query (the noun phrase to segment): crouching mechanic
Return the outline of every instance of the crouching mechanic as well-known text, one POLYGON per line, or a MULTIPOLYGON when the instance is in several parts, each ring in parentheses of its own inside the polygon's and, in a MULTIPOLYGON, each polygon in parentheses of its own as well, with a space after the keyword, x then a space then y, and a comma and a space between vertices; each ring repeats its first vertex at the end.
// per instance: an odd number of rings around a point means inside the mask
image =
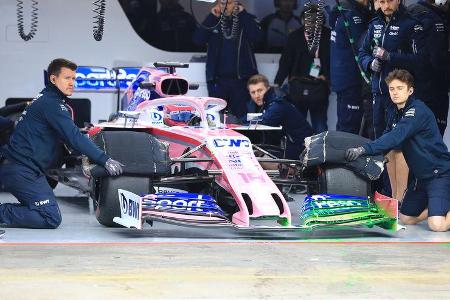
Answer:
POLYGON ((293 104, 287 101, 286 96, 281 90, 270 87, 267 77, 260 74, 251 76, 248 81, 247 86, 252 100, 248 104, 248 112, 262 112, 262 118, 261 124, 272 126, 282 126, 282 129, 287 138, 285 153, 285 158, 298 160, 300 154, 304 148, 304 138, 312 135, 313 132, 311 127, 302 114, 296 108, 293 104))
POLYGON ((45 173, 58 156, 58 151, 61 147, 61 142, 67 143, 72 148, 87 156, 96 163, 105 167, 110 175, 120 175, 122 171, 122 165, 110 158, 85 136, 80 131, 71 118, 70 108, 64 103, 73 92, 77 65, 65 59, 55 59, 48 66, 49 83, 24 111, 20 118, 8 144, 1 148, 0 181, 6 191, 11 193, 18 199, 19 203, 10 203, 0 204, 0 222, 10 227, 41 228, 57 228, 61 222, 61 214, 52 189, 47 182, 45 173))
POLYGON ((391 108, 385 133, 379 138, 366 144, 361 147, 348 149, 346 153, 347 160, 351 161, 364 154, 372 155, 386 152, 400 146, 411 173, 415 178, 406 191, 400 211, 400 221, 407 225, 413 225, 428 218, 429 228, 434 231, 448 231, 450 227, 450 154, 442 139, 436 120, 432 112, 423 102, 412 97, 414 81, 412 75, 405 70, 394 70, 384 79, 388 85, 391 99, 396 106, 391 108))

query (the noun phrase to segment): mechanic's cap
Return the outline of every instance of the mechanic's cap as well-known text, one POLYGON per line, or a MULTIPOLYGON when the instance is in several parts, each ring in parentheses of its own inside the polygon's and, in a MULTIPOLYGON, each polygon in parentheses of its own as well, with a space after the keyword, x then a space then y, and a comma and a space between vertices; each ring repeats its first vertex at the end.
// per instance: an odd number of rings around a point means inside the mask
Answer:
POLYGON ((195 110, 193 107, 189 106, 167 105, 165 105, 163 110, 164 112, 164 116, 163 120, 164 124, 168 125, 169 126, 186 126, 191 119, 195 114, 194 115, 195 110))

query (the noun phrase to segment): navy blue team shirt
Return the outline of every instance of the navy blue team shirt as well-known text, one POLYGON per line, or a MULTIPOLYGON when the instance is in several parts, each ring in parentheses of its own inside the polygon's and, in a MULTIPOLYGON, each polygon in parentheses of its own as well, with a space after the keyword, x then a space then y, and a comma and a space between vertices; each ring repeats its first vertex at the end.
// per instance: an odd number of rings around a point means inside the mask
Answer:
POLYGON ((396 68, 405 69, 415 76, 422 66, 424 57, 424 40, 423 27, 420 21, 409 14, 404 6, 400 5, 397 11, 394 12, 389 22, 386 22, 383 13, 378 9, 377 15, 369 24, 368 32, 359 51, 359 60, 365 72, 372 73, 372 93, 388 94, 388 88, 384 80, 388 74, 396 68), (374 47, 378 45, 382 47, 390 53, 390 62, 382 62, 381 72, 374 73, 370 68, 371 64, 374 59, 372 52, 374 47))
POLYGON ((341 91, 361 84, 361 77, 347 33, 345 24, 345 20, 348 20, 349 32, 355 43, 355 50, 357 51, 361 45, 363 38, 368 26, 368 22, 370 17, 370 13, 368 9, 354 0, 340 1, 343 7, 342 16, 336 6, 330 16, 330 23, 332 27, 330 50, 331 60, 330 58, 331 66, 330 70, 331 78, 331 83, 333 91, 341 91))
POLYGON ((398 110, 396 106, 390 107, 389 116, 387 127, 383 135, 375 141, 368 142, 363 146, 367 154, 371 155, 384 153, 392 149, 400 147, 410 170, 417 179, 424 179, 436 177, 450 170, 450 154, 441 137, 434 115, 431 111, 423 102, 410 96, 404 108, 398 110))
POLYGON ((91 160, 100 165, 104 166, 109 157, 92 142, 89 138, 82 134, 73 121, 69 109, 65 103, 67 98, 57 87, 50 83, 41 92, 24 111, 19 120, 8 145, 2 148, 2 152, 5 157, 12 159, 34 170, 39 173, 47 170, 57 158, 60 146, 62 142, 81 153, 87 155, 91 160))

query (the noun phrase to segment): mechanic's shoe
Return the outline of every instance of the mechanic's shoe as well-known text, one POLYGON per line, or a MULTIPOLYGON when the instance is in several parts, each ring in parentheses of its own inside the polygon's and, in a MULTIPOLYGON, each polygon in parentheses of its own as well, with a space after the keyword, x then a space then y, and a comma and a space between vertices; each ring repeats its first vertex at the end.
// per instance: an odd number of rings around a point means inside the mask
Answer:
POLYGON ((3 237, 4 233, 5 235, 5 230, 0 230, 0 238, 3 237))

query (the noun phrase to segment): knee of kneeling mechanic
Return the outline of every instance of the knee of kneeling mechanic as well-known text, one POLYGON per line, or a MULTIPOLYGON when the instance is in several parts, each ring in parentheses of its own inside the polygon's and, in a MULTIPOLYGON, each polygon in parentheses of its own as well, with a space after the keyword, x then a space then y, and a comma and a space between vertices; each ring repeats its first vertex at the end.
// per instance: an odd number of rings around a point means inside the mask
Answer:
POLYGON ((46 223, 46 228, 50 229, 54 229, 58 228, 62 221, 62 217, 60 212, 58 208, 56 207, 52 207, 51 209, 46 211, 44 216, 46 223))
POLYGON ((428 225, 430 229, 431 230, 437 232, 444 232, 448 230, 448 225, 446 222, 445 217, 429 217, 428 220, 428 225))
POLYGON ((415 225, 419 222, 416 217, 407 216, 402 214, 401 213, 399 217, 401 222, 401 223, 405 225, 415 225))
POLYGON ((52 220, 50 221, 48 221, 48 223, 50 227, 50 229, 56 229, 60 225, 62 221, 62 217, 60 213, 59 213, 50 219, 52 220))

